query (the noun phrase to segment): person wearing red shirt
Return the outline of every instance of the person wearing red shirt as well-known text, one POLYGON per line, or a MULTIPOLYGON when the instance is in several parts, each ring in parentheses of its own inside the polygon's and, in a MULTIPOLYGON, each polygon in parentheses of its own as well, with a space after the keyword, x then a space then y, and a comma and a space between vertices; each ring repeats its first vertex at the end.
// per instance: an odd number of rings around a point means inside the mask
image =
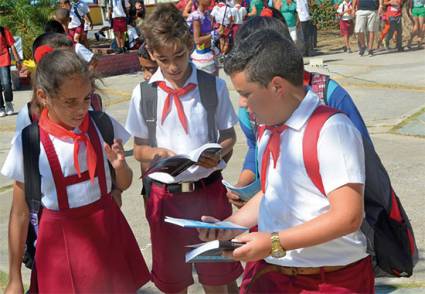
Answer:
POLYGON ((15 58, 18 71, 21 67, 21 61, 16 49, 14 45, 15 41, 11 33, 7 27, 0 26, 0 81, 1 85, 0 100, 0 117, 3 117, 7 115, 11 115, 14 113, 13 104, 13 97, 10 66, 11 66, 11 59, 9 51, 10 48, 15 58), (3 97, 3 92, 4 94, 4 100, 3 97))
POLYGON ((384 4, 387 5, 386 15, 387 15, 390 26, 389 31, 385 39, 385 48, 389 48, 389 42, 393 36, 394 32, 397 32, 396 39, 396 44, 398 51, 403 51, 402 42, 402 8, 403 0, 384 0, 384 4))

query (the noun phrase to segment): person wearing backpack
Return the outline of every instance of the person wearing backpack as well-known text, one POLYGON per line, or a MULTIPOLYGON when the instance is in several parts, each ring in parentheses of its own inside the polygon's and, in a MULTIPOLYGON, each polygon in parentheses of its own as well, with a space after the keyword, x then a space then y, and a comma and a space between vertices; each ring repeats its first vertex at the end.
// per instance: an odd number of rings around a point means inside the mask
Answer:
MULTIPOLYGON (((304 141, 303 137, 312 121, 329 108, 320 105, 320 99, 314 92, 305 88, 303 82, 304 69, 302 56, 290 40, 271 30, 259 30, 238 43, 225 62, 225 72, 229 75, 236 90, 248 100, 248 105, 253 112, 261 128, 258 135, 258 149, 261 184, 261 191, 244 206, 226 220, 249 228, 258 223, 258 231, 236 237, 237 242, 247 243, 229 254, 236 260, 256 262, 244 274, 239 293, 295 293, 311 291, 322 293, 342 292, 347 293, 374 293, 374 276, 371 259, 366 251, 367 243, 365 235, 359 229, 364 217, 363 194, 365 179, 365 162, 361 135, 345 114, 337 113, 329 118, 318 134, 317 154, 325 195, 313 183, 306 172, 303 155, 304 141)), ((227 240, 234 238, 237 233, 229 231, 200 230, 200 238, 205 241, 214 239, 227 240)), ((215 222, 214 218, 204 216, 202 220, 215 222)))
POLYGON ((88 112, 90 101, 89 95, 92 91, 95 80, 86 63, 80 60, 71 49, 59 49, 46 54, 37 65, 34 87, 41 103, 45 106, 37 124, 32 124, 17 135, 2 169, 2 174, 14 180, 13 199, 10 216, 9 233, 9 257, 10 263, 9 280, 5 293, 23 293, 21 265, 27 228, 30 215, 32 224, 37 225, 37 240, 34 265, 29 293, 57 293, 61 292, 102 293, 133 293, 150 280, 150 275, 136 240, 123 214, 110 196, 112 185, 111 171, 115 172, 114 183, 120 190, 125 190, 130 186, 132 179, 132 171, 126 163, 123 144, 131 137, 120 124, 109 117, 112 126, 109 130, 113 132, 113 141, 108 145, 92 119, 92 114, 88 112), (26 154, 39 147, 38 160, 34 164, 39 171, 41 205, 42 209, 41 217, 33 214, 33 203, 26 203, 26 196, 31 199, 34 195, 28 195, 27 184, 34 184, 34 179, 26 174, 26 154), (23 143, 29 131, 39 136, 34 145, 28 146, 23 143))
MULTIPOLYGON (((125 126, 134 139, 134 157, 140 162, 143 170, 149 167, 154 160, 180 154, 187 154, 193 150, 209 142, 218 142, 223 148, 220 154, 201 156, 198 165, 207 169, 216 168, 223 164, 222 158, 229 157, 236 139, 234 128, 237 118, 230 101, 228 90, 224 81, 197 69, 188 59, 193 47, 193 38, 183 17, 173 4, 159 4, 143 26, 146 46, 153 61, 157 62, 159 67, 148 82, 143 82, 134 89, 125 126)), ((211 214, 220 219, 228 217, 231 213, 231 206, 226 197, 226 190, 223 185, 221 171, 217 170, 197 181, 182 183, 165 184, 145 177, 143 181, 146 215, 150 227, 152 247, 152 281, 164 293, 185 293, 188 287, 193 284, 192 265, 184 262, 186 245, 200 243, 196 231, 184 229, 164 222, 164 216, 198 219, 205 213, 211 214)), ((224 263, 195 264, 199 279, 206 293, 219 293, 238 292, 235 281, 242 272, 242 265, 236 262, 224 263)))
POLYGON ((13 94, 11 78, 11 73, 10 69, 11 65, 11 58, 9 50, 10 49, 15 59, 17 69, 21 71, 22 61, 14 45, 15 41, 12 34, 7 27, 0 26, 0 89, 0 117, 3 117, 7 115, 11 115, 14 113, 13 102, 13 94))
MULTIPOLYGON (((322 104, 328 105, 347 114, 356 127, 361 132, 363 138, 373 144, 360 113, 348 92, 340 85, 328 76, 317 73, 304 71, 304 85, 311 88, 320 98, 322 104)), ((236 185, 242 187, 247 185, 258 179, 257 154, 256 156, 257 145, 256 138, 258 125, 256 124, 255 119, 247 107, 246 99, 241 97, 239 103, 239 111, 238 115, 241 128, 247 140, 248 150, 244 162, 242 170, 236 185)), ((239 33, 235 41, 238 43, 254 32, 259 29, 270 29, 279 33, 288 39, 292 39, 287 28, 279 19, 264 17, 254 17, 246 22, 241 28, 239 33)), ((227 195, 230 202, 237 207, 242 207, 245 203, 234 193, 229 191, 227 195)))
POLYGON ((87 47, 88 47, 87 37, 85 31, 85 23, 88 22, 90 27, 92 22, 90 15, 90 10, 89 6, 85 3, 79 0, 77 0, 73 3, 69 0, 60 0, 60 7, 69 10, 70 14, 70 21, 68 27, 68 33, 72 39, 74 43, 81 43, 87 47))

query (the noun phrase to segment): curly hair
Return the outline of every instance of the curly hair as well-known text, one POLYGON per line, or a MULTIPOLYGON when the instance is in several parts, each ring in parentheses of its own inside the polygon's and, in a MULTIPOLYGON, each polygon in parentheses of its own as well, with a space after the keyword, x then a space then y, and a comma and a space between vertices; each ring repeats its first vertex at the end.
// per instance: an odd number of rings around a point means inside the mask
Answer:
POLYGON ((193 48, 193 37, 185 20, 180 11, 172 4, 159 4, 157 7, 145 22, 142 27, 147 47, 150 51, 154 51, 164 47, 172 47, 176 48, 182 46, 189 48, 193 48))

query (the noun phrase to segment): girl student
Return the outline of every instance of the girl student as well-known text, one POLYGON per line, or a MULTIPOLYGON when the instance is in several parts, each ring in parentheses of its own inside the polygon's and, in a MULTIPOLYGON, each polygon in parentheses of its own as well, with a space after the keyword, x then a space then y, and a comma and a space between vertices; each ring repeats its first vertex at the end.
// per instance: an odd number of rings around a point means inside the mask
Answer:
MULTIPOLYGON (((100 133, 89 116, 90 94, 93 90, 94 78, 87 65, 76 56, 75 52, 68 49, 58 49, 46 54, 37 65, 34 85, 37 96, 43 107, 38 123, 40 135, 40 150, 39 169, 41 177, 42 204, 43 208, 38 231, 37 248, 30 292, 51 293, 134 293, 151 278, 135 238, 124 216, 110 196, 112 183, 108 161, 114 169, 116 176, 114 184, 121 190, 128 189, 132 180, 132 172, 125 160, 123 144, 130 136, 121 125, 111 118, 115 140, 111 146, 105 143, 100 133)), ((9 279, 5 293, 23 293, 23 285, 20 271, 29 218, 29 212, 25 199, 22 137, 20 132, 13 143, 10 151, 2 169, 2 174, 14 180, 13 199, 9 223, 9 279)))

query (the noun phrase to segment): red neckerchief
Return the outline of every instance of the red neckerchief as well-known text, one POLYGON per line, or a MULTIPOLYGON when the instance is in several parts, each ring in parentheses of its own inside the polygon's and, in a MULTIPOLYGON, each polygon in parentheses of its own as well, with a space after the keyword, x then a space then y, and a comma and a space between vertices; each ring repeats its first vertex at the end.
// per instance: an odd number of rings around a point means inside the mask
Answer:
POLYGON ((270 137, 267 143, 266 148, 263 154, 261 168, 261 187, 264 194, 265 190, 265 187, 267 175, 267 171, 270 159, 270 155, 272 156, 274 164, 273 167, 276 168, 277 161, 279 157, 280 153, 280 137, 281 133, 287 129, 287 125, 283 125, 279 126, 266 126, 265 129, 271 131, 270 137))
POLYGON ((304 87, 309 86, 311 82, 311 73, 307 71, 304 71, 304 79, 303 83, 304 87))
POLYGON ((95 174, 96 169, 97 157, 94 147, 92 145, 87 133, 90 123, 89 113, 87 113, 83 121, 79 127, 81 133, 77 134, 70 130, 68 130, 58 124, 51 121, 48 116, 48 110, 46 107, 42 112, 39 121, 39 127, 48 133, 60 139, 65 139, 72 138, 74 145, 74 166, 76 170, 79 177, 81 177, 80 165, 78 160, 79 148, 79 143, 82 142, 86 145, 86 157, 87 163, 90 179, 93 184, 94 180, 95 174))
POLYGON ((164 81, 158 82, 158 87, 165 91, 168 94, 164 103, 163 111, 162 113, 161 124, 163 124, 165 120, 171 109, 171 98, 173 98, 178 114, 179 119, 187 135, 188 133, 188 126, 187 119, 185 115, 183 106, 180 100, 180 97, 185 95, 190 92, 196 88, 196 84, 190 83, 186 86, 182 88, 176 90, 168 87, 164 81))

